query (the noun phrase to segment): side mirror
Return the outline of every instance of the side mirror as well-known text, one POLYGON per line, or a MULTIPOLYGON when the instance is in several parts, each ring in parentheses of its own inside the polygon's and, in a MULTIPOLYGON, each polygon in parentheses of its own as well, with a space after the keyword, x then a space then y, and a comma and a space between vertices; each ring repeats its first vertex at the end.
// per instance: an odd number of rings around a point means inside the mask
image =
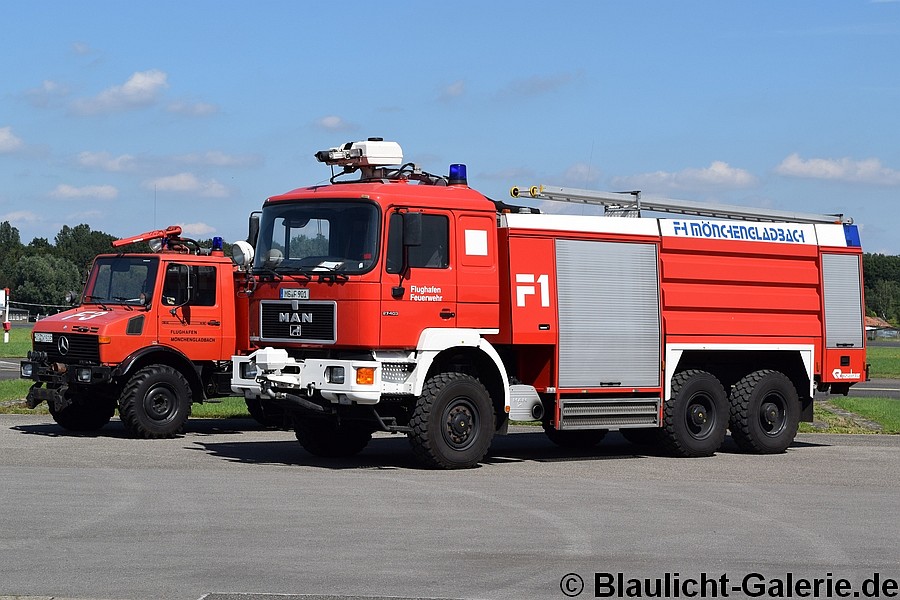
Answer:
POLYGON ((247 244, 255 248, 258 238, 260 229, 260 219, 261 211, 254 211, 249 215, 247 244))
POLYGON ((422 245, 422 213, 416 212, 408 212, 402 214, 403 220, 403 246, 409 247, 422 245))

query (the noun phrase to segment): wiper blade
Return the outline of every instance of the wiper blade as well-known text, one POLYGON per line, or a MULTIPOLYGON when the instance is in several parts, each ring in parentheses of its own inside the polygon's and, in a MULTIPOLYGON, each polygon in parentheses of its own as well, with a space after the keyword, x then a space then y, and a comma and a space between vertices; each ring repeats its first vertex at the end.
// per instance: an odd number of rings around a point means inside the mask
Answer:
POLYGON ((103 310, 110 310, 107 306, 103 304, 102 300, 106 299, 98 296, 88 295, 84 295, 83 298, 84 301, 91 302, 98 304, 103 310))

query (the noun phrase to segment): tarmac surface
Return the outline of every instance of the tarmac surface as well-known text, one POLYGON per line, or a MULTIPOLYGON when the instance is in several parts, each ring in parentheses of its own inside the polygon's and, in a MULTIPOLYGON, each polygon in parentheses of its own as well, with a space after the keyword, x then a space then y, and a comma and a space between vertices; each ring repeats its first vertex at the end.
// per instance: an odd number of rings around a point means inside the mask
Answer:
POLYGON ((770 456, 741 455, 729 441, 715 457, 677 460, 628 443, 615 432, 590 452, 565 451, 550 444, 539 429, 522 427, 496 440, 486 462, 476 469, 446 472, 419 469, 404 437, 380 435, 357 458, 321 460, 303 452, 290 432, 257 429, 249 420, 193 420, 183 436, 167 440, 129 440, 117 419, 94 435, 71 435, 40 415, 0 415, 0 596, 119 600, 221 600, 391 598, 515 599, 593 597, 607 573, 654 583, 678 580, 683 586, 704 577, 730 581, 727 598, 749 597, 738 588, 749 577, 847 580, 857 590, 876 575, 880 581, 900 581, 900 436, 801 434, 786 454, 770 456))

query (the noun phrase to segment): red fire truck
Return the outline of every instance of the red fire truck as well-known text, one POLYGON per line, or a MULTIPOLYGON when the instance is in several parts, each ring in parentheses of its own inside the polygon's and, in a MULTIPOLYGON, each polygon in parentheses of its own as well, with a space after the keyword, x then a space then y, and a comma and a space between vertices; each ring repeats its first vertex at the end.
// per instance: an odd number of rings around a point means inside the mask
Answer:
POLYGON ((608 430, 619 430, 632 440, 657 440, 677 456, 707 456, 719 449, 728 428, 740 448, 757 453, 782 452, 792 443, 800 420, 811 420, 815 390, 846 394, 851 385, 866 378, 860 246, 856 225, 841 216, 767 211, 561 188, 531 187, 526 194, 537 199, 602 204, 605 216, 550 214, 491 200, 467 186, 465 165, 451 165, 448 176, 435 176, 403 160, 400 145, 375 138, 317 152, 317 160, 333 167, 332 184, 297 189, 268 199, 253 226, 257 244, 236 243, 235 261, 250 271, 248 353, 233 357, 232 388, 263 407, 288 411, 298 439, 307 450, 321 456, 349 456, 364 448, 375 431, 406 433, 419 462, 438 468, 472 467, 484 458, 494 434, 505 432, 510 420, 540 421, 550 439, 561 445, 588 446, 598 443, 608 430), (643 211, 676 213, 678 218, 625 217, 643 211))
MULTIPOLYGON (((147 438, 170 437, 181 431, 194 403, 231 394, 231 357, 239 350, 247 351, 247 297, 243 285, 243 275, 223 253, 221 239, 216 238, 212 249, 203 250, 192 240, 181 237, 181 228, 175 226, 112 242, 118 249, 134 242, 148 242, 154 252, 100 255, 94 261, 78 307, 38 321, 32 332, 33 348, 21 365, 21 376, 34 381, 26 400, 32 409, 45 400, 56 422, 70 431, 93 431, 106 425, 118 409, 121 420, 132 435, 147 438)), ((248 399, 248 407, 260 416, 253 401, 248 399)))

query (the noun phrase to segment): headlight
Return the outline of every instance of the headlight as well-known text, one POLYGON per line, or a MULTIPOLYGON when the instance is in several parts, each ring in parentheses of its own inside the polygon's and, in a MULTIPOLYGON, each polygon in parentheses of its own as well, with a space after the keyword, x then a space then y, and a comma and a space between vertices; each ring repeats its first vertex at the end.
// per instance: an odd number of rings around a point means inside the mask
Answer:
POLYGON ((21 367, 21 378, 31 378, 33 374, 33 363, 22 363, 20 369, 21 367))
POLYGON ((240 367, 241 377, 243 379, 248 379, 255 380, 257 376, 258 372, 257 366, 255 362, 247 362, 245 363, 241 363, 240 367))
POLYGON ((76 371, 76 377, 78 382, 83 383, 89 383, 91 380, 92 373, 90 368, 78 368, 76 371))
POLYGON ((331 366, 326 368, 326 377, 329 383, 340 384, 344 384, 345 380, 345 371, 343 366, 331 366))

